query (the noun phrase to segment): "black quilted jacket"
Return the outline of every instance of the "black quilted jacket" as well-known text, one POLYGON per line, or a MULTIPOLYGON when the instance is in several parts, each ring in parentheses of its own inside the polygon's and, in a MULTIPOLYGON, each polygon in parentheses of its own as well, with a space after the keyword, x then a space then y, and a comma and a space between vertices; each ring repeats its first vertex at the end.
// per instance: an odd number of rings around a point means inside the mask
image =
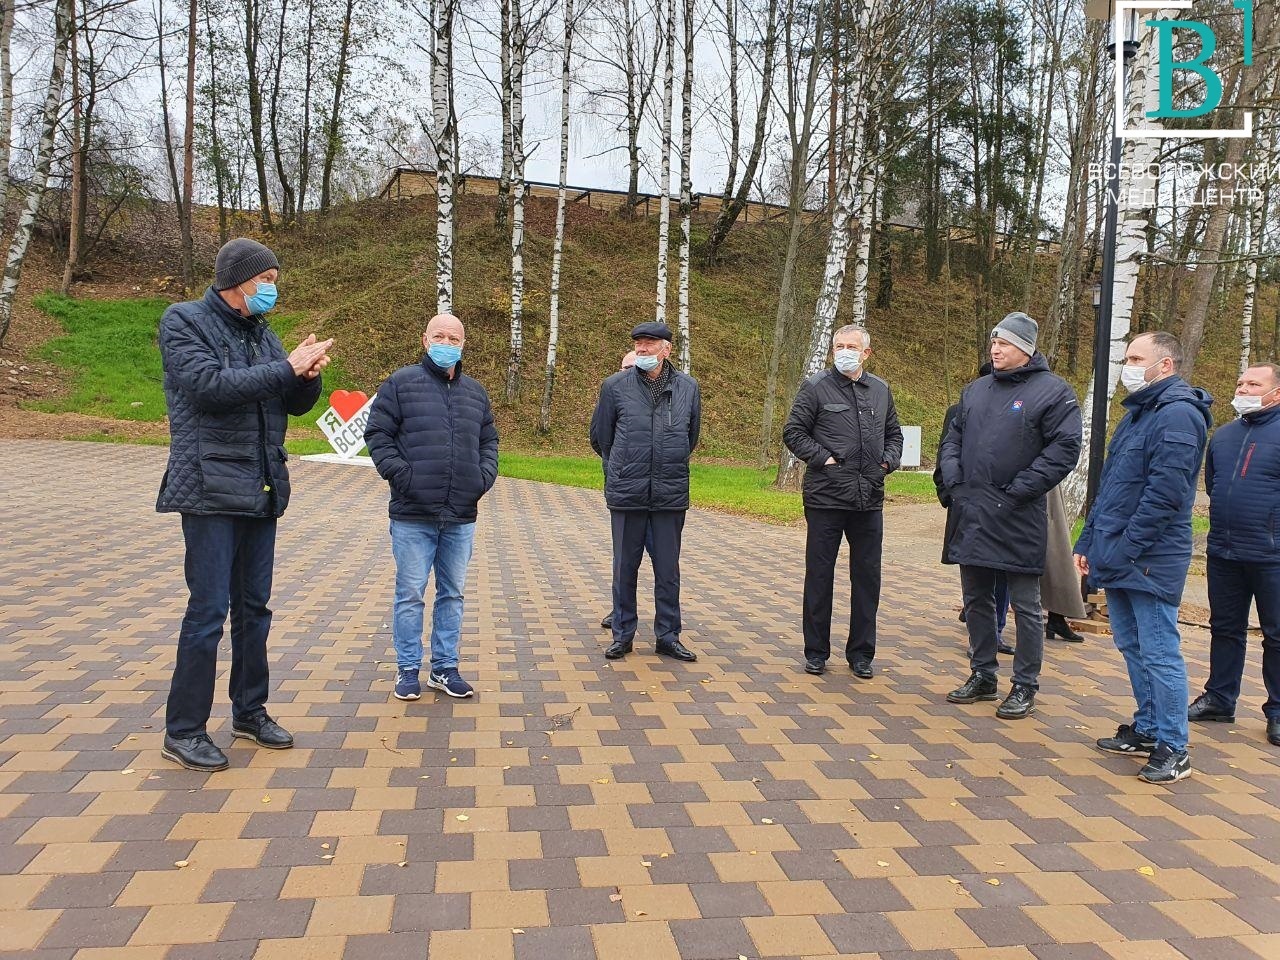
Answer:
POLYGON ((170 305, 160 320, 159 337, 171 439, 169 460, 157 501, 158 512, 279 517, 287 507, 290 490, 284 442, 288 414, 301 415, 310 409, 321 394, 321 377, 308 380, 295 375, 280 341, 261 316, 241 317, 210 287, 202 300, 170 305))
POLYGON ((461 372, 460 362, 452 380, 424 354, 421 363, 396 370, 380 387, 366 426, 365 441, 376 468, 392 489, 388 512, 392 519, 463 523, 476 520, 478 500, 493 487, 498 471, 498 436, 487 391, 479 382, 461 372))

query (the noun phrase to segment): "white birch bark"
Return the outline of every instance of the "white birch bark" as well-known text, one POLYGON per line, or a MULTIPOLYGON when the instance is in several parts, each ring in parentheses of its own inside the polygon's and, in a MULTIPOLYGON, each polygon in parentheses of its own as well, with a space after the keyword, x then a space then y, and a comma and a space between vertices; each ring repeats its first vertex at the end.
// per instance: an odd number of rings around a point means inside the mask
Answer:
POLYGON ((2 202, 7 198, 9 183, 9 167, 11 156, 13 100, 11 54, 11 43, 15 20, 15 0, 0 0, 0 67, 0 209, 6 209, 2 202))
POLYGON ((433 137, 436 156, 437 224, 437 313, 451 313, 453 305, 453 273, 455 168, 453 119, 454 115, 451 100, 452 87, 448 68, 451 57, 453 19, 456 0, 439 0, 433 14, 432 63, 433 137))
MULTIPOLYGON (((1107 388, 1108 407, 1115 393, 1131 327, 1132 313, 1141 263, 1146 251, 1146 235, 1158 186, 1158 177, 1153 175, 1161 143, 1158 138, 1127 139, 1122 155, 1123 170, 1141 172, 1129 181, 1121 180, 1113 284, 1107 388)), ((1126 128, 1143 125, 1156 130, 1160 124, 1145 117, 1158 109, 1158 78, 1156 70, 1155 33, 1140 22, 1140 45, 1130 70, 1126 106, 1126 128)), ((1080 514, 1086 496, 1090 454, 1094 380, 1092 375, 1082 404, 1083 438, 1080 458, 1074 470, 1063 482, 1063 494, 1068 516, 1072 519, 1080 514)), ((1169 11, 1162 10, 1153 14, 1153 18, 1165 18, 1169 11)))
POLYGON ((506 230, 509 209, 511 180, 512 176, 511 151, 511 22, 510 0, 500 0, 499 6, 500 26, 500 97, 502 124, 502 144, 501 165, 494 224, 500 229, 506 230))
POLYGON ((655 321, 666 323, 666 311, 668 280, 668 258, 670 211, 670 181, 673 99, 675 22, 675 0, 667 0, 664 36, 665 47, 664 90, 660 176, 660 206, 655 313, 655 321))
POLYGON ((1251 203, 1247 212, 1249 226, 1248 257, 1245 263, 1245 284, 1242 320, 1241 352, 1239 370, 1242 376, 1251 364, 1252 348, 1252 330, 1255 313, 1258 283, 1258 259, 1261 255, 1265 222, 1264 207, 1260 190, 1251 203))
POLYGON ((555 235, 553 243, 551 281, 549 299, 549 323, 544 388, 539 423, 539 432, 545 434, 550 431, 551 409, 555 379, 559 328, 559 307, 563 243, 565 228, 566 190, 568 173, 571 63, 574 28, 574 0, 564 0, 564 25, 561 81, 560 158, 555 235))
POLYGON ((72 22, 71 15, 71 0, 58 0, 55 10, 56 35, 50 76, 42 113, 41 134, 25 203, 20 211, 0 286, 0 346, 4 341, 11 322, 13 305, 38 210, 46 189, 51 167, 55 137, 64 84, 72 22))
POLYGON ((694 51, 693 20, 693 0, 684 0, 683 16, 684 70, 682 89, 682 122, 680 156, 681 160, 680 210, 681 222, 681 237, 679 253, 678 302, 678 334, 680 342, 679 365, 687 373, 691 373, 690 340, 690 242, 692 201, 691 166, 692 115, 691 109, 694 51))
POLYGON ((868 160, 864 164, 864 171, 860 189, 861 197, 858 242, 854 261, 853 284, 851 292, 851 308, 850 323, 866 326, 868 314, 868 287, 876 193, 879 180, 879 162, 868 160))
POLYGON ((515 402, 519 393, 523 343, 523 309, 524 275, 523 253, 524 237, 524 205, 526 197, 523 98, 523 77, 527 51, 527 35, 523 18, 522 0, 511 0, 511 142, 512 180, 511 253, 510 342, 505 395, 508 402, 515 402))

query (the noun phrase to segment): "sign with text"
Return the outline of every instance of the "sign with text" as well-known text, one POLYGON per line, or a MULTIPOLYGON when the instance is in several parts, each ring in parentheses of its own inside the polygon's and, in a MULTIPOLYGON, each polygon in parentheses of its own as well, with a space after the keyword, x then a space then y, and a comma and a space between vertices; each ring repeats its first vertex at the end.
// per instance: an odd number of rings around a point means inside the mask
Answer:
POLYGON ((364 447, 364 432, 376 394, 371 398, 359 391, 337 390, 330 395, 330 406, 318 419, 317 424, 337 454, 343 458, 354 458, 364 447))

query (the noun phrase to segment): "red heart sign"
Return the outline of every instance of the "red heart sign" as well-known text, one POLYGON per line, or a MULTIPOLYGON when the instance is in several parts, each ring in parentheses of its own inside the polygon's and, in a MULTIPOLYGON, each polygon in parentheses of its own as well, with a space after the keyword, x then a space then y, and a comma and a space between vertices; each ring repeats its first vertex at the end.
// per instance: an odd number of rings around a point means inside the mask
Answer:
POLYGON ((333 409, 344 422, 349 421, 368 401, 367 395, 360 391, 337 390, 330 395, 330 403, 333 409))

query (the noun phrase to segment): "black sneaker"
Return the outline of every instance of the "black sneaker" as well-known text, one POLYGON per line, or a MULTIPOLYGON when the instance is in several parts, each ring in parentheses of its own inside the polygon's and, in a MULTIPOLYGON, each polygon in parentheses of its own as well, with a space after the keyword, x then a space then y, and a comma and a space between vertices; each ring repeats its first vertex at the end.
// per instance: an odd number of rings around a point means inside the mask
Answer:
POLYGON ((814 675, 822 675, 825 671, 825 661, 818 658, 806 659, 804 668, 805 672, 814 675))
POLYGON ((1009 694, 996 710, 996 716, 1005 719, 1024 719, 1035 712, 1035 690, 1025 685, 1014 683, 1009 694))
POLYGON ((947 694, 946 698, 948 702, 960 704, 967 704, 979 701, 992 701, 998 699, 998 691, 996 676, 978 671, 974 671, 964 685, 947 694))
POLYGON ((161 756, 188 769, 200 772, 214 772, 226 769, 229 765, 228 758, 212 741, 205 733, 186 738, 175 738, 166 734, 161 752, 161 756))
POLYGON ((1220 702, 1218 698, 1205 692, 1195 699, 1188 707, 1188 720, 1192 722, 1212 722, 1235 723, 1235 713, 1220 702))
POLYGON ((1172 783, 1190 776, 1192 772, 1189 760, 1189 754, 1185 751, 1176 751, 1164 744, 1159 744, 1152 753, 1148 762, 1139 772, 1138 776, 1148 782, 1160 784, 1172 783))
POLYGON ((866 660, 860 660, 851 664, 851 669, 854 675, 861 679, 871 679, 873 676, 873 670, 871 662, 866 660))
POLYGON ((254 717, 243 720, 233 720, 232 727, 233 737, 249 739, 264 747, 271 749, 287 749, 294 746, 294 737, 264 712, 254 717))
POLYGON ((1139 733, 1131 724, 1121 724, 1118 728, 1115 736, 1100 739, 1096 741, 1097 747, 1103 751, 1123 755, 1149 755, 1156 749, 1157 743, 1155 737, 1139 733))

